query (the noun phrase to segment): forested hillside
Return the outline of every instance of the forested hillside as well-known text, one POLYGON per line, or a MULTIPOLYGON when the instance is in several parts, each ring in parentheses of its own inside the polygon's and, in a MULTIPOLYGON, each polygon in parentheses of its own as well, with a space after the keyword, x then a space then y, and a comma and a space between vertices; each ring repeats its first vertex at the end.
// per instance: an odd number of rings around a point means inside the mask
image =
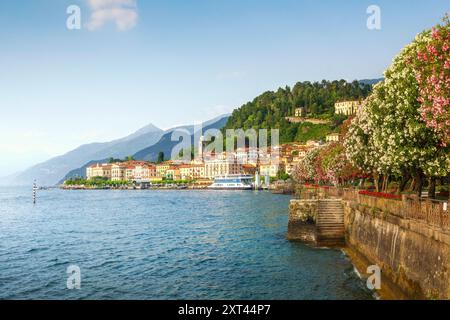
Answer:
POLYGON ((328 81, 324 80, 321 82, 299 82, 291 89, 290 87, 280 88, 275 92, 270 91, 266 92, 234 111, 227 122, 226 129, 235 129, 240 128, 247 129, 251 128, 258 129, 280 129, 280 142, 303 141, 311 139, 322 139, 330 132, 334 130, 342 121, 342 117, 334 116, 334 106, 335 102, 343 100, 365 99, 372 90, 372 85, 362 83, 355 81, 349 83, 344 80, 334 81, 328 81), (314 118, 326 119, 331 121, 331 125, 314 125, 310 123, 289 123, 285 118, 294 115, 295 109, 301 107, 306 108, 309 117, 314 118))

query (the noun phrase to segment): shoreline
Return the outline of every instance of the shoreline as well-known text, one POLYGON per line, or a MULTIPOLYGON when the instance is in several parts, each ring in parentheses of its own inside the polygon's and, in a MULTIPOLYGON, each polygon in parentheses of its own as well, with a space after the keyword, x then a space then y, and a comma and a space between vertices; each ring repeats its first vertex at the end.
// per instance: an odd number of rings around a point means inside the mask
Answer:
MULTIPOLYGON (((382 273, 381 276, 381 290, 371 290, 373 293, 376 300, 411 300, 413 297, 409 297, 405 294, 396 286, 382 273)), ((369 261, 355 250, 348 245, 340 249, 348 259, 353 266, 360 279, 365 282, 368 278, 367 273, 367 268, 372 265, 369 261)))
MULTIPOLYGON (((337 246, 323 246, 317 245, 313 242, 309 241, 295 240, 287 240, 291 242, 298 242, 317 250, 339 250, 352 265, 355 273, 364 284, 368 280, 367 268, 372 265, 368 260, 349 245, 337 246)), ((381 290, 375 290, 367 289, 372 293, 375 300, 410 300, 414 297, 409 297, 404 293, 383 274, 381 276, 381 290)))
POLYGON ((292 196, 294 193, 290 190, 282 190, 274 188, 253 188, 249 189, 241 188, 209 188, 205 185, 169 185, 167 186, 161 186, 139 187, 132 187, 134 186, 126 187, 97 187, 75 186, 59 186, 54 188, 67 191, 80 191, 87 190, 100 191, 104 190, 119 191, 135 191, 150 190, 148 191, 157 190, 203 190, 226 191, 267 191, 273 194, 287 195, 292 196))
POLYGON ((58 187, 58 189, 63 190, 73 191, 80 190, 95 190, 99 191, 103 190, 126 191, 132 190, 130 191, 149 190, 199 190, 206 189, 206 187, 199 187, 195 188, 186 186, 182 186, 176 187, 178 186, 166 187, 145 187, 147 188, 137 187, 91 187, 73 186, 69 187, 65 186, 66 187, 58 187))

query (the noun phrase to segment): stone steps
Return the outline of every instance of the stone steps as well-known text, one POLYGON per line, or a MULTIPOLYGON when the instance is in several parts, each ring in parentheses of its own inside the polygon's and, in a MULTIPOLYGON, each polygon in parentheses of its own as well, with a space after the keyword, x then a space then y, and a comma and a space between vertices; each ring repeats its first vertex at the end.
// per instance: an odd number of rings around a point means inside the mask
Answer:
POLYGON ((318 220, 316 224, 321 226, 326 225, 340 225, 338 226, 342 225, 343 227, 344 223, 342 221, 330 220, 318 220))
POLYGON ((340 213, 326 214, 322 214, 324 213, 320 214, 319 213, 318 219, 342 219, 343 221, 342 216, 343 218, 343 213, 339 214, 340 213))
POLYGON ((317 233, 317 238, 318 242, 322 245, 340 245, 344 243, 345 235, 344 216, 344 212, 341 200, 337 199, 327 199, 325 200, 319 200, 317 217, 316 221, 317 233))

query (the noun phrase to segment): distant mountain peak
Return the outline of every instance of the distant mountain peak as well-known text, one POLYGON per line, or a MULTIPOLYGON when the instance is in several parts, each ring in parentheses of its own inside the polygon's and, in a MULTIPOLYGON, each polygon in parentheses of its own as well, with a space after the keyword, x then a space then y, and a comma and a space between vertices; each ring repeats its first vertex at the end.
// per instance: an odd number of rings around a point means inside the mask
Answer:
POLYGON ((151 123, 147 125, 146 125, 130 135, 120 140, 124 141, 133 139, 137 137, 151 133, 162 133, 160 132, 164 131, 153 124, 151 123))
MULTIPOLYGON (((197 144, 199 137, 195 137, 195 131, 197 128, 193 125, 185 125, 172 128, 165 131, 161 136, 160 140, 154 144, 150 144, 145 148, 132 155, 136 160, 156 161, 158 156, 159 152, 163 152, 165 156, 170 157, 172 150, 179 142, 177 141, 172 141, 172 132, 178 129, 183 129, 188 131, 191 136, 191 143, 197 144)), ((98 157, 99 158, 93 158, 81 167, 68 172, 64 178, 58 183, 61 183, 65 180, 74 177, 80 177, 85 176, 86 171, 86 167, 92 164, 108 161, 107 159, 98 157)), ((202 128, 203 132, 213 128, 219 130, 224 127, 228 119, 228 115, 223 115, 202 123, 202 128)))
POLYGON ((163 131, 155 125, 151 123, 147 125, 136 131, 135 134, 145 134, 150 132, 154 132, 163 131))
POLYGON ((71 170, 79 167, 93 159, 103 159, 111 157, 116 158, 124 158, 158 142, 164 132, 153 124, 149 124, 133 133, 123 138, 107 142, 86 144, 68 152, 66 154, 52 158, 44 162, 35 165, 9 179, 3 179, 0 183, 14 185, 30 185, 35 179, 41 185, 54 185, 71 170))

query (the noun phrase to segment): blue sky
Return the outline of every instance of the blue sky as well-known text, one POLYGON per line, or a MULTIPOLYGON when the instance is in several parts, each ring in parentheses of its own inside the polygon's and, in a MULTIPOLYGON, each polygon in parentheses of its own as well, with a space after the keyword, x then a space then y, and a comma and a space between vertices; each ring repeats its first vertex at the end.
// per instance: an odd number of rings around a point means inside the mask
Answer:
POLYGON ((151 122, 162 128, 202 121, 230 111, 265 91, 305 80, 378 78, 396 53, 419 32, 436 24, 449 8, 447 1, 441 0, 319 0, 158 0, 17 0, 0 2, 0 135, 0 151, 8 156, 0 157, 0 176, 23 169, 27 166, 65 152, 83 143, 109 140, 126 135, 151 122), (69 31, 66 27, 66 8, 71 4, 81 7, 82 29, 69 31), (373 31, 366 28, 367 6, 375 4, 381 8, 381 30, 373 31), (109 21, 95 11, 105 3, 108 8, 118 7, 130 10, 135 16, 122 17, 121 12, 114 14, 115 20, 109 21), (116 20, 126 24, 120 28, 115 25, 116 20))

